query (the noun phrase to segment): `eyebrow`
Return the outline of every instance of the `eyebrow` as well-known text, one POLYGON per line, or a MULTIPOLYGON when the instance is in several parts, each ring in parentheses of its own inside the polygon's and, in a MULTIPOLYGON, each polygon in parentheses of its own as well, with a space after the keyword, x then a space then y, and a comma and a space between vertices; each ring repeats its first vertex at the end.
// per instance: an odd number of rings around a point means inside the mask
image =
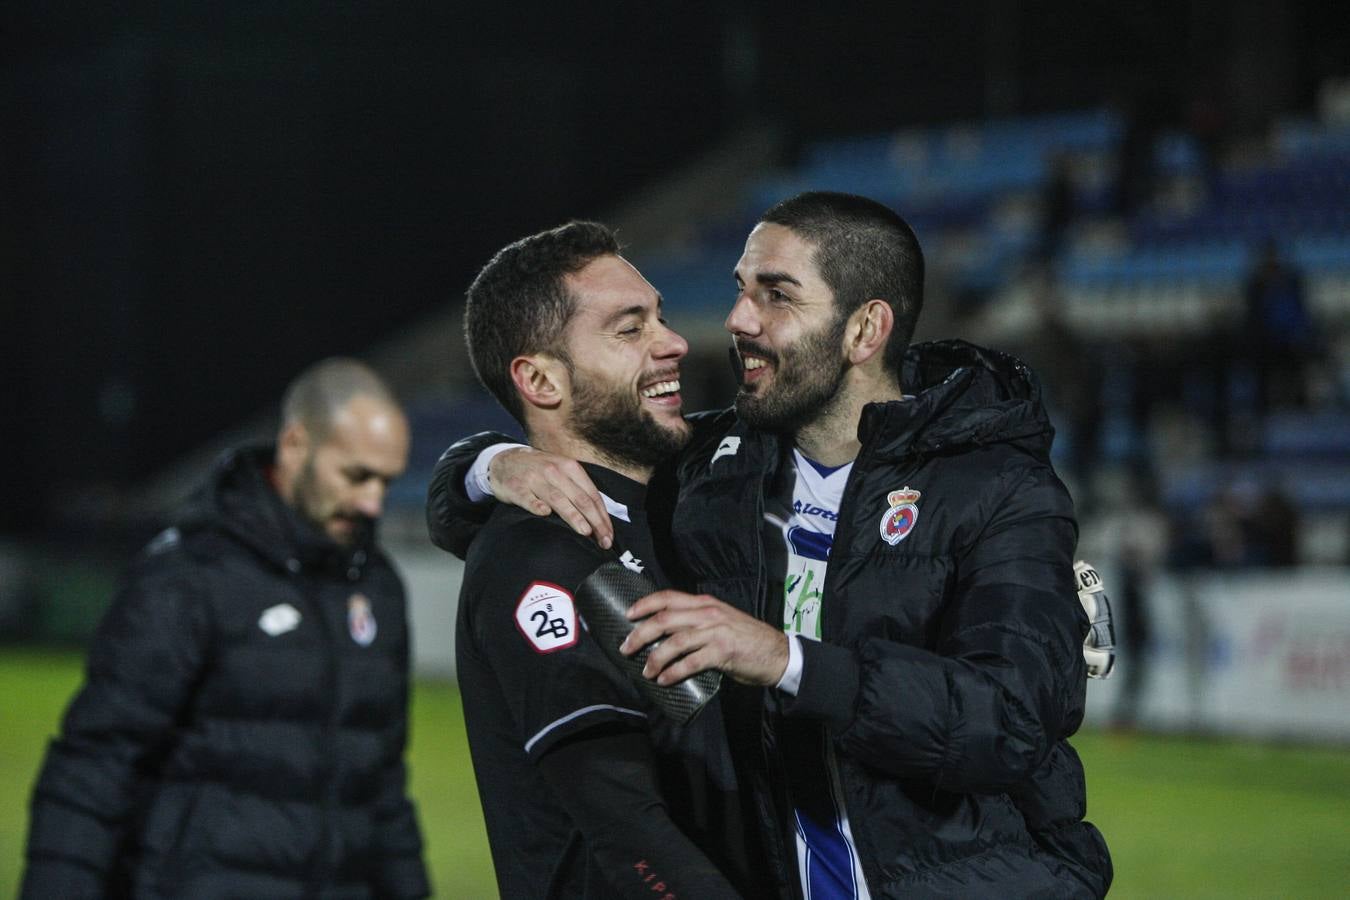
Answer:
MULTIPOLYGON (((634 315, 641 316, 647 314, 648 308, 645 304, 634 304, 613 313, 602 322, 602 327, 607 328, 627 316, 634 315)), ((658 292, 656 296, 656 307, 658 314, 662 311, 663 305, 663 298, 658 292)))
MULTIPOLYGON (((781 283, 788 283, 800 287, 802 286, 801 282, 793 276, 785 272, 761 272, 756 274, 755 281, 762 285, 773 285, 781 283)), ((743 282, 739 272, 732 273, 736 279, 743 282)))

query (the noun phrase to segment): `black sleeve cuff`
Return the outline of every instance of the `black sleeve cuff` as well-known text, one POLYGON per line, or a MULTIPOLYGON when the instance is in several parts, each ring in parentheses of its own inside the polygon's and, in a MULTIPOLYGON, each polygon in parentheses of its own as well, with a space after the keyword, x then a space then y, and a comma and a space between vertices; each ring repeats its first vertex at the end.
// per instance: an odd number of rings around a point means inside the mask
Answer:
POLYGON ((818 641, 805 639, 800 641, 803 658, 803 669, 798 691, 795 696, 785 695, 780 698, 783 713, 796 717, 821 719, 834 730, 843 730, 853 719, 859 688, 859 665, 852 652, 846 648, 818 641))
POLYGON ((458 441, 445 451, 434 467, 428 490, 426 514, 429 536, 435 545, 463 559, 474 537, 489 517, 495 504, 491 502, 471 503, 464 490, 464 479, 481 452, 494 444, 515 441, 508 436, 495 432, 483 432, 458 441))

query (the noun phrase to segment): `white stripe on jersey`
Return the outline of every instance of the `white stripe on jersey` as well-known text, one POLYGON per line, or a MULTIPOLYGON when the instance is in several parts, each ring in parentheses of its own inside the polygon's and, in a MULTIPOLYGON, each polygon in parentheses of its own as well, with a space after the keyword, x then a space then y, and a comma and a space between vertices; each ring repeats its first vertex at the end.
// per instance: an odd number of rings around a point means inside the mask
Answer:
POLYGON ((594 712, 606 710, 617 712, 642 718, 647 718, 646 714, 640 711, 606 704, 598 704, 578 709, 558 719, 546 726, 533 736, 523 747, 527 754, 535 744, 549 733, 559 727, 584 715, 594 712))

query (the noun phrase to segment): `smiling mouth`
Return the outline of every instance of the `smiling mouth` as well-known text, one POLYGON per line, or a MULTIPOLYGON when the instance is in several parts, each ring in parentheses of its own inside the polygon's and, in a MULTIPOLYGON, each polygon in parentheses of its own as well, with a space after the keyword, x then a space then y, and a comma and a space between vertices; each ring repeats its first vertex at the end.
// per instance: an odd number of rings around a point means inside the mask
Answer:
POLYGON ((749 342, 742 344, 738 343, 735 349, 738 356, 741 384, 743 388, 748 388, 762 377, 766 376, 775 366, 775 358, 765 350, 749 342))
POLYGON ((668 399, 678 396, 680 389, 680 383, 678 379, 672 379, 653 383, 640 391, 640 396, 646 399, 668 399))

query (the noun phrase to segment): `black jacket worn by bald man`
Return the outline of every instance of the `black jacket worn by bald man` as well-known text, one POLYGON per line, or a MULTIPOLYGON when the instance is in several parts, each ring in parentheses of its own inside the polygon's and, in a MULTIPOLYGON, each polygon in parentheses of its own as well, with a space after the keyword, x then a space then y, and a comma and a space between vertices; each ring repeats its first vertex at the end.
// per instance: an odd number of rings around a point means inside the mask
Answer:
POLYGON ((86 681, 66 713, 61 734, 50 746, 35 788, 22 897, 37 900, 85 897, 186 898, 301 897, 364 900, 429 896, 419 828, 405 789, 409 646, 403 586, 372 540, 341 548, 282 502, 267 477, 270 448, 230 453, 175 527, 161 534, 138 556, 89 648, 86 681))

